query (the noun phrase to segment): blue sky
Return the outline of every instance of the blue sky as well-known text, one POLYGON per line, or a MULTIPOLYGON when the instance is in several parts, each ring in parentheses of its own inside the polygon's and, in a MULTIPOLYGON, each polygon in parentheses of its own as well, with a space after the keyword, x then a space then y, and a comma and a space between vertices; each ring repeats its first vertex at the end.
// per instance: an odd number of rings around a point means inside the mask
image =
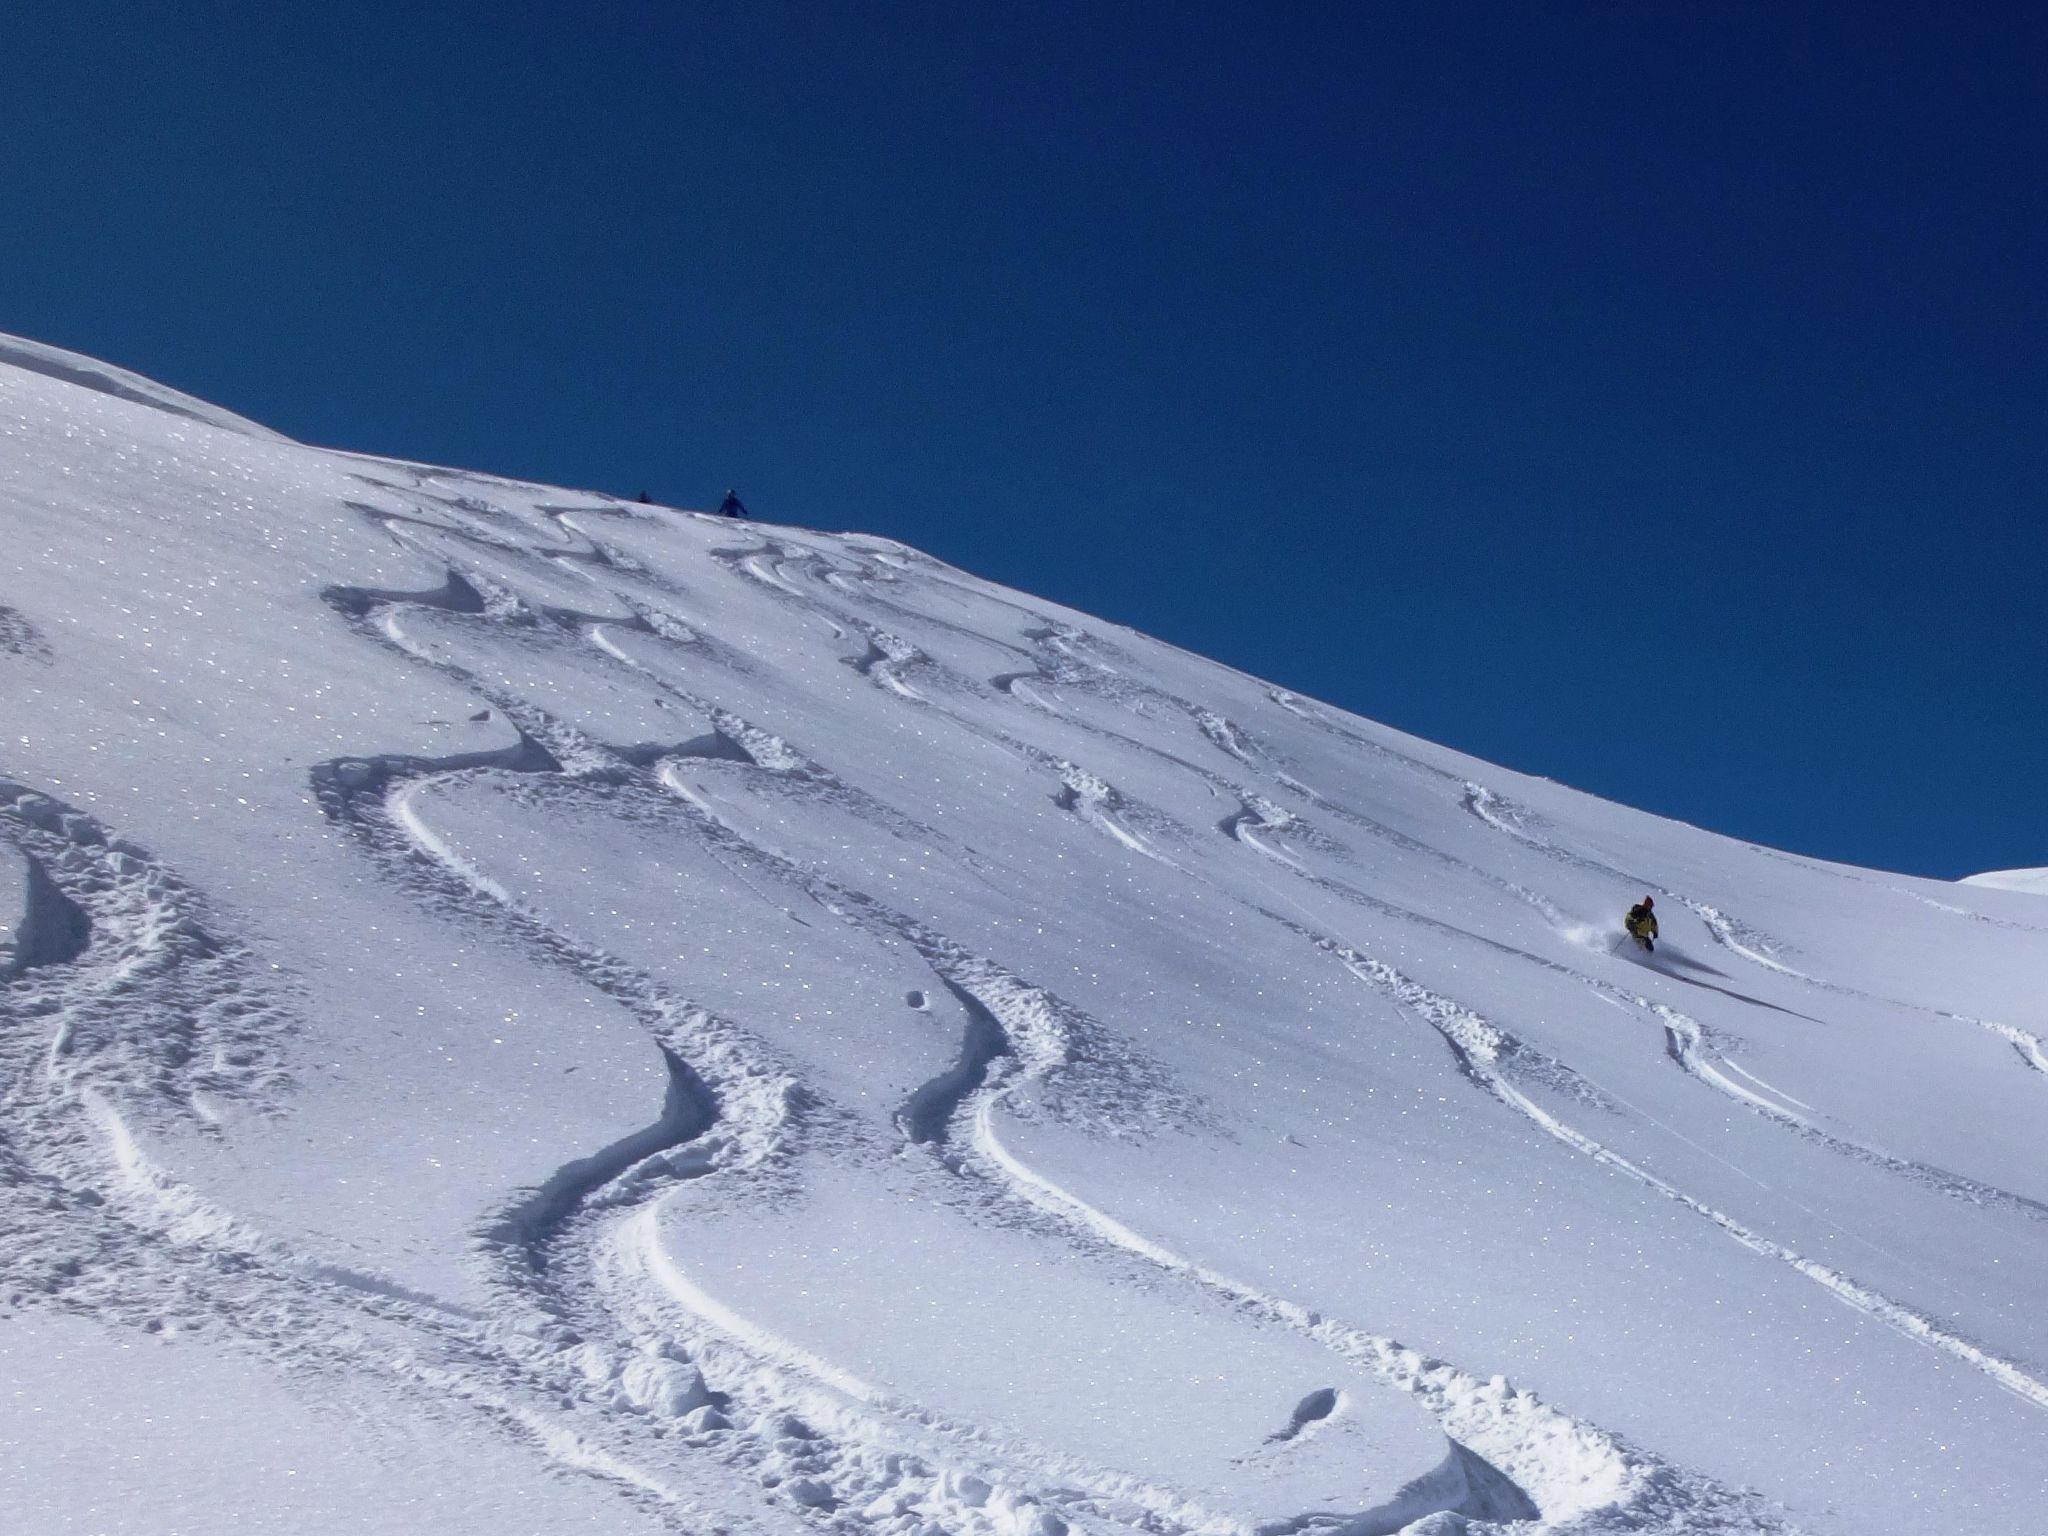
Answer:
POLYGON ((0 12, 0 327, 111 358, 312 440, 705 505, 732 483, 763 517, 879 531, 1426 736, 1670 815, 1795 850, 1933 875, 2048 861, 2048 515, 2048 36, 2026 9, 1742 6, 384 5, 16 4, 0 12))

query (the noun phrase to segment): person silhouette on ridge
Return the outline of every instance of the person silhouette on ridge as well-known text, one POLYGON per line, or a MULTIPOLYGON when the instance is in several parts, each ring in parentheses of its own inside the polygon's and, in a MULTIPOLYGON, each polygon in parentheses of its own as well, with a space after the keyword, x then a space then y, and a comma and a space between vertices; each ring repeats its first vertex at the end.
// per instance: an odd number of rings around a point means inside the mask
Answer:
POLYGON ((744 518, 749 516, 747 510, 732 488, 728 488, 717 510, 718 514, 729 517, 744 518))

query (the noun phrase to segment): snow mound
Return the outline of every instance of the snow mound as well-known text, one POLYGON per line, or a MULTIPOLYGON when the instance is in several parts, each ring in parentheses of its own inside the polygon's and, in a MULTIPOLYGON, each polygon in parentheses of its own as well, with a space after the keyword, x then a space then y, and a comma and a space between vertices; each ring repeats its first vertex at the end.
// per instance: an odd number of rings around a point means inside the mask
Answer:
POLYGON ((1991 889, 2024 892, 2034 894, 2048 894, 2048 869, 2037 868, 1985 872, 1965 877, 1957 883, 1991 889))
POLYGON ((289 442, 283 435, 222 408, 170 388, 145 377, 75 352, 0 332, 0 367, 11 367, 241 434, 277 442, 289 442))

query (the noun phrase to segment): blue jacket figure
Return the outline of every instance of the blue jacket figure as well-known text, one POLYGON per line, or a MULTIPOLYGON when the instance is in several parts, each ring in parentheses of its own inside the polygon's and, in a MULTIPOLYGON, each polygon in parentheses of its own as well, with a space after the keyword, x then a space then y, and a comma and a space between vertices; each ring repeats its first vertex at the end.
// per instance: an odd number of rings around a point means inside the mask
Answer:
POLYGON ((747 510, 733 489, 729 488, 717 510, 719 515, 731 517, 744 518, 749 516, 747 510))

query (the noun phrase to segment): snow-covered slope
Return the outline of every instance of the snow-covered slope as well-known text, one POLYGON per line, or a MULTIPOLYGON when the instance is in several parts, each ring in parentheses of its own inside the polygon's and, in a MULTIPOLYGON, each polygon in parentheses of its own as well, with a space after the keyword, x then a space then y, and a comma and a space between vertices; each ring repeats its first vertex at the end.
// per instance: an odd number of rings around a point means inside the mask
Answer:
POLYGON ((1959 883, 1985 888, 2048 894, 2048 869, 2030 868, 1986 872, 1966 877, 1959 883))
POLYGON ((169 388, 145 377, 86 356, 26 338, 0 333, 0 367, 35 373, 192 420, 275 442, 289 441, 280 434, 213 404, 169 388))
POLYGON ((2048 1503, 2047 918, 2031 896, 1830 867, 1655 819, 1426 744, 877 539, 746 524, 288 444, 141 384, 110 392, 17 348, 0 372, 0 1072, 0 1502, 18 1531, 872 1531, 890 1536, 1450 1531, 2034 1532, 2048 1503), (1653 957, 1615 943, 1621 910, 1654 892, 1666 935, 1653 957))

